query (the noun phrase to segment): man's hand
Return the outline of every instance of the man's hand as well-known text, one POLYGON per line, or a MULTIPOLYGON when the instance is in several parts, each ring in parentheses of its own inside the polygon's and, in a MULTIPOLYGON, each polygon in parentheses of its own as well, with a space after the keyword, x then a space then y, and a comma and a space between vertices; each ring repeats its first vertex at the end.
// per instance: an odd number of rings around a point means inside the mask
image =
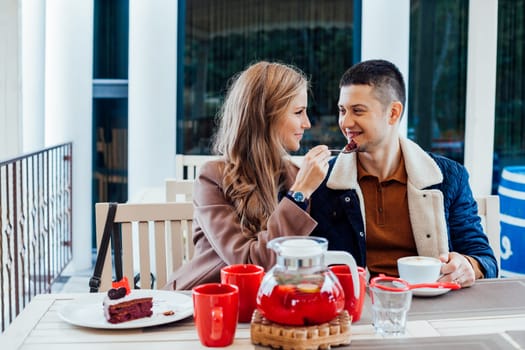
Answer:
POLYGON ((440 256, 440 259, 444 264, 441 269, 442 276, 438 281, 449 282, 454 282, 459 283, 463 287, 468 287, 474 284, 475 280, 475 273, 473 268, 471 264, 468 259, 464 256, 455 252, 451 252, 446 255, 440 256))

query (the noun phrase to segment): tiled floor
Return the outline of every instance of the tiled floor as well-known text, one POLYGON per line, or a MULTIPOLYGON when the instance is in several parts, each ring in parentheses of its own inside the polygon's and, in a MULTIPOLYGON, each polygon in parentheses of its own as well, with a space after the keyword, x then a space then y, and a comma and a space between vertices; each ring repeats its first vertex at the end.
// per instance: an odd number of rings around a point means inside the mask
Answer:
POLYGON ((52 289, 52 293, 70 293, 89 292, 89 280, 92 274, 93 269, 89 269, 78 271, 74 271, 68 266, 64 271, 58 281, 53 284, 52 289))
POLYGON ((70 293, 89 292, 89 281, 90 275, 72 275, 70 276, 63 276, 60 281, 54 283, 52 289, 52 293, 70 293))
POLYGON ((63 284, 57 284, 53 288, 53 293, 70 293, 89 292, 89 280, 90 276, 86 275, 87 276, 80 276, 74 275, 76 276, 68 276, 67 281, 63 284), (55 289, 56 286, 56 291, 55 289))

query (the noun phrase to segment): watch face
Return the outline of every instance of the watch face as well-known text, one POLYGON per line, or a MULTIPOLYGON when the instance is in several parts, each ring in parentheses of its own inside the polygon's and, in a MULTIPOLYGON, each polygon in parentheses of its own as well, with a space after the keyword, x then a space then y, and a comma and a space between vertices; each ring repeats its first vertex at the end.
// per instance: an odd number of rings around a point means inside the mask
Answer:
POLYGON ((294 192, 293 195, 294 200, 298 202, 304 202, 305 198, 304 194, 301 192, 294 192))

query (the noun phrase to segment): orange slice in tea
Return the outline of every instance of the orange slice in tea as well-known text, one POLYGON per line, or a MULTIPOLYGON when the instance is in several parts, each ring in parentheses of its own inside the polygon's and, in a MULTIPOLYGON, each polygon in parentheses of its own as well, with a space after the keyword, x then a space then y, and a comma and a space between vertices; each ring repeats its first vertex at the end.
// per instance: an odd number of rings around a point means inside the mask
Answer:
POLYGON ((319 287, 317 284, 309 283, 302 283, 297 285, 297 289, 301 292, 306 293, 314 293, 319 292, 319 287))

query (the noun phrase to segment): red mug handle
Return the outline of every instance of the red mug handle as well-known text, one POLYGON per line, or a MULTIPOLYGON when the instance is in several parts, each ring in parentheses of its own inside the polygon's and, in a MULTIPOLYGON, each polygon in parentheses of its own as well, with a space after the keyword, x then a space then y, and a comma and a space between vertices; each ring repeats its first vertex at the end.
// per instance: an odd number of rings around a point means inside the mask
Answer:
POLYGON ((212 320, 211 335, 211 339, 216 340, 220 339, 222 335, 223 331, 223 308, 221 307, 215 307, 211 310, 212 320))

